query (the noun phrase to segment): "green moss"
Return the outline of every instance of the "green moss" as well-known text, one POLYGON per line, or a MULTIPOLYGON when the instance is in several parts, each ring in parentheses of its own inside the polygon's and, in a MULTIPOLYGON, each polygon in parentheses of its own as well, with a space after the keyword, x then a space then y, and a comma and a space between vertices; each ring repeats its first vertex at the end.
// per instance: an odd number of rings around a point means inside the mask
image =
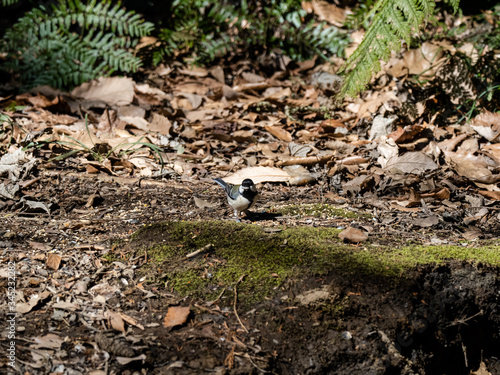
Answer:
MULTIPOLYGON (((251 304, 272 295, 275 289, 285 287, 290 279, 296 284, 308 277, 331 273, 356 275, 360 277, 381 278, 390 282, 398 282, 407 270, 419 265, 442 262, 449 259, 468 260, 500 265, 500 248, 497 244, 483 247, 443 246, 372 246, 369 242, 362 246, 346 245, 338 239, 339 230, 330 228, 295 227, 269 233, 259 226, 225 221, 186 222, 182 221, 149 225, 138 231, 128 245, 140 254, 147 250, 149 263, 143 270, 146 275, 163 280, 168 290, 209 300, 220 294, 223 289, 229 292, 244 274, 244 279, 238 286, 239 303, 251 304), (187 254, 204 247, 209 244, 210 248, 196 257, 186 258, 187 254)), ((228 303, 232 303, 233 293, 226 293, 228 303)))
POLYGON ((311 216, 319 218, 333 218, 337 217, 350 218, 368 217, 366 214, 362 215, 342 208, 338 208, 328 204, 316 203, 313 204, 289 205, 274 208, 276 211, 284 215, 295 216, 311 216))
POLYGON ((413 267, 419 264, 441 263, 447 260, 455 260, 481 262, 496 266, 500 266, 500 246, 496 245, 480 246, 469 245, 465 246, 451 246, 447 245, 433 246, 423 246, 408 246, 397 249, 391 252, 386 252, 385 257, 387 262, 395 265, 399 264, 405 268, 413 267))
POLYGON ((115 253, 109 252, 105 254, 101 257, 110 263, 115 262, 113 261, 118 261, 119 259, 115 253))

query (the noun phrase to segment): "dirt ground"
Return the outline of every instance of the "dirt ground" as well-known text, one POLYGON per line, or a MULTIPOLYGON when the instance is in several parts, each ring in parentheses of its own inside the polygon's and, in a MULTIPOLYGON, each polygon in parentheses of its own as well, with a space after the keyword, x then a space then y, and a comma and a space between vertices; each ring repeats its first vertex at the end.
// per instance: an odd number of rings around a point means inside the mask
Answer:
MULTIPOLYGON (((220 189, 208 179, 195 182, 129 179, 67 171, 41 169, 37 179, 22 190, 25 195, 46 203, 50 212, 7 201, 1 209, 0 243, 3 265, 9 259, 16 263, 23 299, 17 302, 26 310, 16 316, 16 371, 26 374, 346 374, 500 374, 500 348, 499 268, 479 263, 453 261, 414 268, 396 283, 385 278, 334 272, 289 281, 261 302, 254 304, 238 299, 236 286, 219 300, 209 301, 178 294, 161 280, 145 282, 143 269, 152 262, 145 254, 131 254, 123 243, 134 244, 130 236, 145 225, 164 221, 231 220, 231 215, 220 189), (190 306, 189 316, 180 324, 166 328, 162 322, 171 306, 190 306), (215 204, 213 208, 199 209, 193 201, 193 194, 215 204), (52 265, 45 256, 51 253, 61 254, 60 264, 52 265)), ((271 231, 278 226, 344 227, 354 224, 371 228, 370 240, 387 243, 396 242, 408 218, 404 214, 387 212, 379 217, 334 220, 311 216, 256 215, 252 223, 271 231)), ((255 211, 270 213, 275 205, 326 202, 320 185, 305 187, 266 185, 261 187, 262 197, 255 211)), ((462 229, 443 222, 431 230, 407 230, 409 240, 431 243, 436 236, 450 244, 459 243, 462 229)), ((340 199, 330 204, 357 212, 376 213, 375 209, 362 203, 340 199)), ((484 227, 485 238, 495 239, 495 221, 484 227)), ((0 362, 3 374, 11 370, 3 356, 0 362)), ((3 336, 0 343, 6 351, 9 341, 3 336)), ((6 321, 7 308, 2 308, 2 321, 6 321)), ((150 241, 162 236, 152 231, 150 241)), ((2 278, 2 289, 6 288, 7 278, 2 278)))

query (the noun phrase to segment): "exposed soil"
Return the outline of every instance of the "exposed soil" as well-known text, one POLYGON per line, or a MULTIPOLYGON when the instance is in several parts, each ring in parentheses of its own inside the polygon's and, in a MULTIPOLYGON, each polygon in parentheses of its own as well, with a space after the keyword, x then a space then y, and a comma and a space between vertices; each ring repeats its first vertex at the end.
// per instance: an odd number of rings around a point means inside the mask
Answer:
MULTIPOLYGON (((415 268, 398 279, 336 271, 289 280, 260 302, 252 304, 238 298, 237 285, 215 301, 180 295, 161 279, 144 281, 144 270, 153 262, 127 239, 145 224, 163 221, 230 219, 231 214, 218 187, 206 180, 189 185, 181 182, 140 181, 44 170, 38 180, 23 190, 24 194, 52 204, 51 213, 28 211, 9 202, 2 207, 0 234, 3 260, 15 260, 25 303, 35 294, 43 296, 30 311, 17 316, 17 359, 20 372, 33 374, 60 373, 70 374, 105 373, 191 374, 196 373, 237 374, 264 373, 289 374, 469 374, 474 370, 479 374, 500 374, 500 348, 499 269, 490 265, 455 261, 415 268), (187 321, 172 328, 161 325, 170 307, 179 305, 192 307, 187 321), (118 331, 107 311, 121 312, 133 320, 126 320, 126 334, 118 331), (61 266, 54 270, 47 266, 45 254, 55 251, 63 256, 61 266), (193 194, 220 205, 210 209, 199 209, 193 202, 193 194), (49 333, 62 338, 57 344, 39 341, 49 333), (103 302, 97 295, 106 296, 103 302), (53 304, 67 302, 66 306, 53 304)), ((265 185, 257 211, 266 210, 267 214, 255 215, 252 223, 272 230, 280 226, 309 226, 342 227, 354 225, 371 227, 370 241, 389 244, 398 242, 405 217, 401 212, 388 226, 368 217, 327 219, 313 216, 272 216, 272 208, 280 204, 322 202, 320 187, 291 187, 275 185, 272 189, 265 185)), ((437 236, 457 244, 462 229, 445 224, 426 232, 409 230, 406 240, 424 243, 437 236)), ((354 212, 375 213, 371 208, 346 203, 342 206, 354 212)), ((9 370, 2 356, 2 372, 9 370)), ((4 338, 1 342, 5 350, 9 342, 4 338)), ((154 241, 158 234, 142 241, 154 241)), ((2 310, 2 322, 7 317, 2 310)))

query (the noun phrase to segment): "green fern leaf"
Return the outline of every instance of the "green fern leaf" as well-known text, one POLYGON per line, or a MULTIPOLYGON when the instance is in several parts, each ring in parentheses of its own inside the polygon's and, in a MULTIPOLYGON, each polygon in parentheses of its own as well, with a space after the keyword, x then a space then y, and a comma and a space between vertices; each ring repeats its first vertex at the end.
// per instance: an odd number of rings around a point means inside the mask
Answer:
POLYGON ((18 21, 5 35, 6 45, 11 58, 11 68, 20 74, 22 80, 29 86, 47 84, 60 88, 69 87, 97 77, 109 75, 116 71, 127 72, 135 71, 142 65, 140 60, 127 49, 136 45, 139 37, 147 35, 152 31, 153 25, 143 21, 135 12, 128 12, 118 4, 113 6, 109 0, 99 2, 93 0, 85 4, 80 0, 59 0, 49 12, 45 7, 34 8, 18 21))
MULTIPOLYGON (((391 51, 400 49, 402 40, 409 44, 412 31, 417 30, 426 18, 430 16, 434 7, 434 0, 379 0, 366 18, 373 17, 371 25, 367 30, 364 39, 355 51, 347 60, 340 71, 346 74, 345 80, 339 95, 340 99, 346 96, 353 96, 363 89, 368 83, 373 75, 380 70, 380 61, 386 61, 390 57, 391 51)), ((458 5, 458 0, 451 0, 456 2, 458 5)))

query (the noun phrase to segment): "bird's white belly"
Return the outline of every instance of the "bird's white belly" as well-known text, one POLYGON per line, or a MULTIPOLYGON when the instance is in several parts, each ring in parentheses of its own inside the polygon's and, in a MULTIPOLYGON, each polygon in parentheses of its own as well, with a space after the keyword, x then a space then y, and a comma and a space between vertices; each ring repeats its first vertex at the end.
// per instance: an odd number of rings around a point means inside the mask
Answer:
POLYGON ((228 197, 228 202, 232 208, 238 211, 244 211, 251 207, 249 200, 240 195, 234 200, 228 197))

